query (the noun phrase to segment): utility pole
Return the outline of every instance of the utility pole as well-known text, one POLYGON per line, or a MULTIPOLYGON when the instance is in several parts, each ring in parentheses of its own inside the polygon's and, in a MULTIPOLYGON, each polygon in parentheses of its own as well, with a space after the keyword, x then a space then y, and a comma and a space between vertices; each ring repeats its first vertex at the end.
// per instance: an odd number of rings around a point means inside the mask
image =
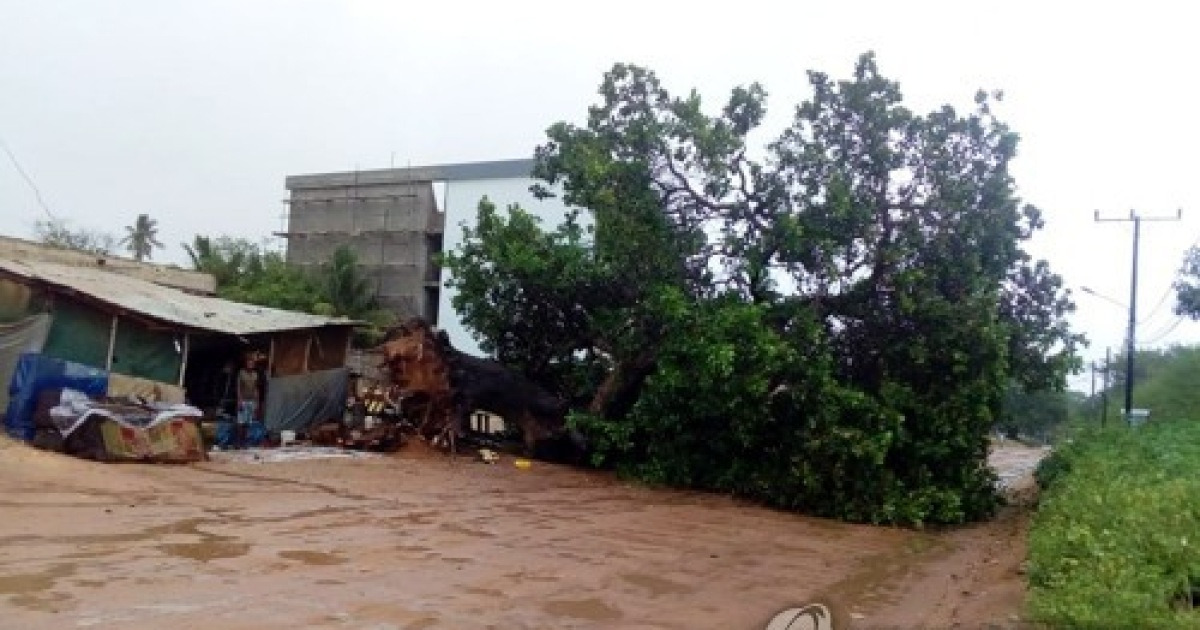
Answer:
POLYGON ((1141 223, 1145 221, 1177 221, 1181 219, 1182 211, 1181 208, 1174 217, 1145 217, 1139 214, 1135 210, 1131 210, 1128 218, 1101 218, 1099 209, 1095 211, 1095 222, 1132 222, 1134 227, 1133 238, 1130 295, 1126 358, 1125 403, 1124 409, 1126 422, 1130 422, 1132 407, 1132 397, 1134 382, 1134 366, 1136 319, 1136 308, 1138 273, 1138 259, 1141 223))

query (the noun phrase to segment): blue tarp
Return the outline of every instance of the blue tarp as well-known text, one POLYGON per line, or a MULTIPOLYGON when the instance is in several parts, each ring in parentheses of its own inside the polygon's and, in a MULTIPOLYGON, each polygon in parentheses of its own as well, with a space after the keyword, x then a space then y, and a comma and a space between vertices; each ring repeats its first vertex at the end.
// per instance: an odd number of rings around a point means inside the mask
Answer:
POLYGON ((107 391, 108 375, 105 371, 79 364, 34 353, 24 353, 18 359, 9 388, 9 400, 4 421, 6 433, 15 438, 31 442, 35 432, 35 421, 34 416, 40 393, 47 389, 63 389, 68 388, 80 391, 92 398, 102 398, 107 391))

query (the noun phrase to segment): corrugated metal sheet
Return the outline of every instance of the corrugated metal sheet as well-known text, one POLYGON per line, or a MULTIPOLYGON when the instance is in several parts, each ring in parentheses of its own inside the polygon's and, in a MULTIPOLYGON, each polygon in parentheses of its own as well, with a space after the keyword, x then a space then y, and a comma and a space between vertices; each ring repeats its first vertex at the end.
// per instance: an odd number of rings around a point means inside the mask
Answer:
POLYGON ((70 290, 115 307, 155 320, 184 327, 234 335, 256 334, 285 330, 308 329, 329 326, 353 326, 361 323, 343 318, 332 318, 251 305, 210 297, 191 294, 143 280, 95 268, 75 267, 46 262, 22 261, 0 258, 0 272, 28 281, 47 284, 60 290, 70 290))

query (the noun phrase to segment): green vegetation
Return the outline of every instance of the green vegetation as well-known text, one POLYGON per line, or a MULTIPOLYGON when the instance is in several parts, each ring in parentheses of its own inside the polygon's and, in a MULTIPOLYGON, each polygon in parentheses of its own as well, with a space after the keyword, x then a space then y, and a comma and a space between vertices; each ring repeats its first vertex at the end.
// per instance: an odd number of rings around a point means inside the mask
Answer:
MULTIPOLYGON (((1200 409, 1200 388, 1196 387, 1197 377, 1200 373, 1200 347, 1189 347, 1178 346, 1160 350, 1144 350, 1137 353, 1135 365, 1134 407, 1151 409, 1152 417, 1173 419, 1194 417, 1196 409, 1200 409)), ((1110 392, 1110 406, 1114 406, 1114 417, 1119 417, 1123 389, 1115 389, 1110 392), (1117 402, 1113 405, 1114 397, 1117 402)))
POLYGON ((595 461, 642 480, 728 492, 796 510, 858 521, 901 523, 956 522, 987 517, 998 504, 986 458, 989 431, 1002 422, 1009 386, 1024 392, 1061 389, 1078 341, 1064 319, 1073 308, 1059 278, 1022 248, 1041 225, 1040 211, 1020 201, 1009 167, 1019 138, 991 111, 1000 95, 980 93, 967 114, 946 106, 924 114, 905 108, 898 84, 883 77, 870 54, 861 57, 848 81, 809 72, 813 98, 796 108, 793 122, 762 152, 748 144, 766 114, 766 92, 759 84, 736 88, 716 114, 706 113, 697 93, 676 98, 645 68, 618 63, 605 77, 585 125, 554 124, 536 155, 541 196, 559 195, 580 213, 549 232, 518 207, 502 213, 485 200, 461 247, 445 256, 456 309, 490 352, 578 402, 572 422, 590 438, 595 461))
POLYGON ((1080 419, 1088 412, 1086 396, 1076 392, 1047 390, 1035 391, 1028 391, 1014 383, 1006 390, 1001 416, 996 428, 1005 436, 1012 439, 1023 439, 1044 444, 1054 442, 1072 419, 1080 419))
POLYGON ((1190 420, 1155 421, 1133 430, 1120 425, 1084 432, 1062 447, 1037 470, 1043 492, 1030 536, 1031 611, 1036 619, 1056 627, 1117 628, 1200 628, 1200 611, 1192 609, 1200 593, 1200 422, 1190 420))
POLYGON ((100 255, 111 255, 116 247, 118 241, 112 234, 85 228, 72 228, 66 220, 58 219, 36 221, 34 228, 35 239, 44 244, 59 248, 80 251, 86 253, 100 255))
MULTIPOLYGON (((1200 389, 1195 386, 1197 376, 1200 372, 1200 346, 1174 346, 1169 348, 1140 350, 1135 355, 1135 386, 1133 394, 1133 407, 1150 409, 1152 419, 1178 419, 1195 417, 1195 410, 1200 408, 1200 389)), ((1123 412, 1126 362, 1124 353, 1113 357, 1108 390, 1108 423, 1121 423, 1123 412)), ((1076 413, 1072 413, 1073 419, 1085 425, 1098 425, 1101 417, 1103 391, 1098 391, 1094 397, 1082 399, 1076 413)))
POLYGON ((163 247, 162 243, 157 240, 157 221, 151 218, 146 214, 138 214, 134 226, 125 226, 126 234, 120 241, 133 256, 135 260, 140 262, 151 258, 154 249, 163 247))
POLYGON ((372 325, 356 334, 355 343, 360 346, 373 346, 383 338, 385 328, 393 322, 395 316, 377 307, 368 282, 361 275, 355 254, 346 246, 338 247, 330 262, 311 273, 288 264, 279 253, 264 250, 251 241, 222 236, 217 238, 196 236, 191 244, 183 244, 194 269, 212 274, 217 282, 217 295, 225 299, 275 308, 362 320, 372 325))

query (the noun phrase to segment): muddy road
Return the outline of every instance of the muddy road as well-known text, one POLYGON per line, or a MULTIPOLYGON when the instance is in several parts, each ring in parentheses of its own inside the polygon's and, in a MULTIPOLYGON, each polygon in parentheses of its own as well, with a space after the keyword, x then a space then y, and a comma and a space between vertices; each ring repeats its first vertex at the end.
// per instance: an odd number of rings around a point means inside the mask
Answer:
MULTIPOLYGON (((937 532, 857 526, 775 512, 718 496, 635 487, 606 475, 535 463, 530 470, 516 469, 509 458, 491 466, 460 459, 456 463, 413 447, 388 457, 260 463, 219 460, 191 466, 102 465, 45 453, 2 441, 0 456, 0 629, 319 628, 376 630, 496 628, 763 628, 775 611, 816 601, 831 607, 838 627, 1020 627, 1026 511, 1010 507, 994 522, 937 532)), ((1005 455, 1022 466, 1037 455, 1018 450, 1005 455)))

